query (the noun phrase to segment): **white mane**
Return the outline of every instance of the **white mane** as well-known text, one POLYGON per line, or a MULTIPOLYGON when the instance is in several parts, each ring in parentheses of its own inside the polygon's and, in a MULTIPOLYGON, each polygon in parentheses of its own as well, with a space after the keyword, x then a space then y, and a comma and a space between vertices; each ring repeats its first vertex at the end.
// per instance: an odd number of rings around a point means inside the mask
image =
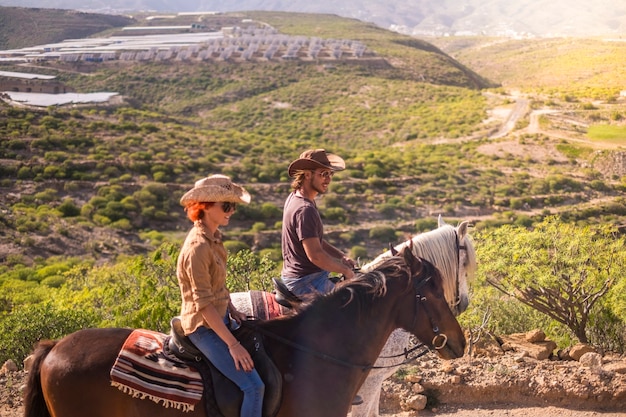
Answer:
MULTIPOLYGON (((470 238, 466 234, 466 222, 456 228, 441 222, 439 228, 418 235, 394 247, 398 251, 411 244, 414 255, 424 258, 434 264, 438 269, 443 279, 444 293, 452 311, 459 315, 459 303, 467 303, 468 291, 467 280, 472 278, 476 268, 476 260, 474 248, 470 238), (464 266, 464 273, 459 272, 460 266, 464 266)), ((386 251, 361 268, 365 271, 372 270, 386 258, 391 257, 391 251, 386 251)), ((466 306, 461 306, 461 310, 464 310, 466 306)))

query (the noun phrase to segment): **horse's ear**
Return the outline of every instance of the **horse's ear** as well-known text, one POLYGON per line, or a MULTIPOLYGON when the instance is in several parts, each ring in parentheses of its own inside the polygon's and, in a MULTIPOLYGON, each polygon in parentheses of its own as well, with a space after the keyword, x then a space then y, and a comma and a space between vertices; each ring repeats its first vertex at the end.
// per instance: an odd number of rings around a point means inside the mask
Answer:
POLYGON ((392 256, 396 256, 398 253, 398 252, 391 242, 389 244, 389 249, 391 253, 392 256))
POLYGON ((457 233, 460 241, 462 241, 468 233, 469 221, 465 220, 467 221, 463 221, 457 228, 457 233))
POLYGON ((410 268, 412 277, 422 272, 423 267, 422 260, 414 255, 412 248, 412 242, 400 250, 400 255, 403 257, 406 264, 410 268))
POLYGON ((439 214, 438 217, 438 227, 441 227, 447 225, 447 224, 443 219, 443 218, 441 214, 439 214))

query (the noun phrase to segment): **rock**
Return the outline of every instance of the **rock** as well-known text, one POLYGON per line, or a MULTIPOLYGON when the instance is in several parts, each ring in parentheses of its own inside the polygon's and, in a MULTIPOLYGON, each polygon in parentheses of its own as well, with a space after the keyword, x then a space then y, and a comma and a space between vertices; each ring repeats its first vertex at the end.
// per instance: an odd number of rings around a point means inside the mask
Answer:
POLYGON ((24 370, 28 372, 29 371, 31 370, 32 364, 32 363, 34 359, 33 355, 29 355, 29 356, 25 358, 23 362, 24 370))
POLYGON ((571 356, 569 354, 569 348, 565 348, 567 349, 559 349, 557 352, 557 356, 559 360, 565 361, 572 360, 571 356))
POLYGON ((537 329, 527 332, 526 335, 526 341, 531 342, 529 343, 541 342, 545 340, 546 336, 544 332, 538 329, 537 329))
POLYGON ((454 375, 450 377, 450 383, 453 384, 460 384, 462 380, 462 377, 458 375, 454 375))
POLYGON ((603 368, 605 371, 614 372, 620 374, 626 374, 626 361, 617 361, 619 362, 615 362, 609 363, 604 365, 603 368))
POLYGON ((515 334, 512 334, 508 336, 502 336, 503 343, 502 346, 502 350, 506 351, 523 352, 527 352, 530 357, 540 360, 548 359, 556 348, 557 346, 555 342, 549 340, 545 340, 540 342, 528 342, 526 339, 526 334, 519 333, 515 334))
POLYGON ((406 403, 407 407, 413 410, 421 410, 425 409, 427 402, 427 397, 423 395, 419 394, 418 395, 412 396, 407 399, 406 403))
POLYGON ((15 362, 11 359, 8 359, 3 365, 1 369, 0 367, 0 374, 5 374, 18 371, 18 368, 15 362))
POLYGON ((445 373, 450 374, 454 372, 455 371, 455 367, 451 363, 447 362, 441 366, 441 371, 445 373))
POLYGON ((581 364, 589 368, 596 369, 600 368, 602 364, 602 358, 600 354, 593 352, 587 352, 582 355, 579 360, 581 364))
POLYGON ((485 334, 479 340, 474 342, 471 348, 472 348, 471 355, 477 357, 493 357, 502 356, 504 353, 499 342, 493 336, 489 334, 485 334))
POLYGON ((577 344, 571 348, 569 352, 569 356, 574 360, 578 361, 581 357, 584 354, 588 352, 595 352, 594 348, 587 344, 577 344))
POLYGON ((416 383, 411 386, 411 391, 416 394, 421 394, 425 392, 425 388, 420 384, 418 383, 416 383))
POLYGON ((412 383, 419 383, 422 381, 422 377, 423 376, 412 373, 410 374, 408 374, 404 377, 405 381, 412 383))

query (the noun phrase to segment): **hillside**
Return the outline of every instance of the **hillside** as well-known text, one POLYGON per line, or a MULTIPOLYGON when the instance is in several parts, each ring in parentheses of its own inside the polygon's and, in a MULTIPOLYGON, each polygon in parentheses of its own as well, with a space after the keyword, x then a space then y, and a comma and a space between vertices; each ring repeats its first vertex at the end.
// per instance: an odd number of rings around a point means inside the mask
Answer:
POLYGON ((622 64, 626 56, 626 42, 615 39, 576 39, 564 38, 513 40, 504 38, 482 37, 426 37, 425 40, 434 44, 453 57, 494 83, 503 85, 506 89, 518 89, 535 94, 552 95, 556 94, 599 99, 605 99, 626 89, 626 70, 622 64))
POLYGON ((600 104, 584 96, 523 97, 510 95, 503 89, 488 93, 479 89, 492 85, 468 67, 472 61, 462 64, 429 43, 338 16, 259 12, 203 17, 203 24, 216 25, 209 20, 262 22, 289 36, 358 40, 365 44, 374 58, 365 60, 338 60, 332 63, 300 60, 181 62, 148 62, 72 63, 51 61, 33 66, 2 65, 2 70, 50 73, 77 91, 116 91, 123 99, 116 105, 49 108, 42 110, 2 105, 1 180, 0 220, 5 226, 0 239, 5 267, 44 261, 55 256, 90 257, 102 263, 122 254, 144 253, 164 239, 179 239, 188 226, 177 199, 197 179, 213 172, 224 172, 251 189, 253 204, 241 208, 226 231, 228 239, 276 255, 282 201, 288 192, 287 164, 307 147, 324 147, 345 157, 349 168, 335 177, 330 193, 320 201, 330 238, 340 247, 370 258, 378 253, 387 243, 432 226, 438 213, 452 219, 469 218, 480 228, 510 222, 529 224, 552 212, 562 214, 567 220, 624 224, 623 167, 613 161, 620 159, 620 141, 606 151, 605 140, 592 139, 587 132, 595 124, 620 129, 625 112, 619 93, 604 89, 605 98, 600 104), (510 119, 515 101, 535 109, 549 107, 551 115, 532 114, 522 105, 515 119, 510 119), (499 139, 494 135, 513 121, 499 139))
POLYGON ((72 10, 28 8, 22 7, 0 7, 0 50, 13 49, 42 44, 58 42, 69 39, 86 37, 114 28, 130 25, 136 22, 132 18, 116 15, 88 13, 72 10))

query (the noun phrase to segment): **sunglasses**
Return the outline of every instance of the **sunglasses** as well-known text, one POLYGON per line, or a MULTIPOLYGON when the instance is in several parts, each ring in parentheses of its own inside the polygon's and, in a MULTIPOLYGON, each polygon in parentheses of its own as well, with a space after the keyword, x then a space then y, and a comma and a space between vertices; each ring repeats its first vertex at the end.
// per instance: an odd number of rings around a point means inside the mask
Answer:
POLYGON ((231 211, 235 211, 237 206, 237 203, 229 202, 222 202, 221 205, 221 207, 225 214, 231 211))
POLYGON ((334 175, 334 171, 313 171, 314 174, 317 174, 321 176, 321 177, 325 179, 329 179, 333 177, 334 175))

